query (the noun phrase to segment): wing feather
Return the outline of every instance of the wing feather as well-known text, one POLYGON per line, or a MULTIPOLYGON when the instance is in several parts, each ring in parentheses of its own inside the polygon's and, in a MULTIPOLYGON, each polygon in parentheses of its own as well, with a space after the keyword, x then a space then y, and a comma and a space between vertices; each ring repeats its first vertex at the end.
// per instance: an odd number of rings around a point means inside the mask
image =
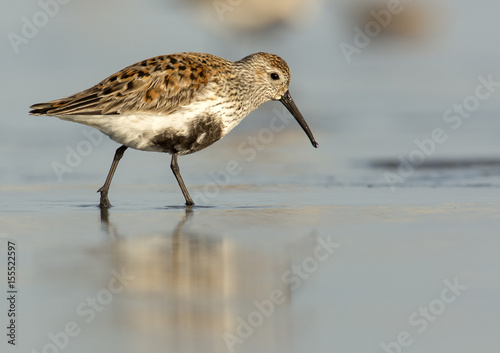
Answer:
POLYGON ((198 57, 192 52, 154 57, 129 66, 102 81, 91 88, 65 98, 45 103, 36 104, 31 106, 30 115, 50 115, 54 116, 67 115, 105 115, 142 113, 169 114, 179 107, 190 103, 197 94, 208 84, 211 74, 211 70, 203 57, 198 57))

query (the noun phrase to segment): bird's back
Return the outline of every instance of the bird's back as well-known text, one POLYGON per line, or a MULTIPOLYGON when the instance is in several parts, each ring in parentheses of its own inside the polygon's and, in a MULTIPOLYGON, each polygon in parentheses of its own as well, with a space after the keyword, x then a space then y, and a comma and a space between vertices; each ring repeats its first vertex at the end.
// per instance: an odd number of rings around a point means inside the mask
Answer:
POLYGON ((217 73, 216 70, 227 70, 230 62, 212 55, 199 53, 180 53, 150 58, 129 66, 110 76, 91 88, 64 98, 32 105, 30 115, 68 116, 73 115, 86 116, 124 114, 149 113, 167 115, 182 106, 187 105, 195 99, 198 94, 202 94, 204 89, 217 73))

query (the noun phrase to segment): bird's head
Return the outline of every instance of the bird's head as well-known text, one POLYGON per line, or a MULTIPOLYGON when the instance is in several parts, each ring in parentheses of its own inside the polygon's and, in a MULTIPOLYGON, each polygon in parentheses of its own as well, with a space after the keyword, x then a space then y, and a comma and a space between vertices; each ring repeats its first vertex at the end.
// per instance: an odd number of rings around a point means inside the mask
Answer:
POLYGON ((276 55, 267 53, 259 52, 243 58, 240 62, 249 67, 253 77, 253 83, 256 95, 259 99, 258 105, 270 100, 279 100, 291 113, 308 136, 313 146, 317 148, 318 144, 315 140, 313 135, 305 120, 295 104, 289 92, 290 76, 290 70, 287 63, 280 57, 276 55))

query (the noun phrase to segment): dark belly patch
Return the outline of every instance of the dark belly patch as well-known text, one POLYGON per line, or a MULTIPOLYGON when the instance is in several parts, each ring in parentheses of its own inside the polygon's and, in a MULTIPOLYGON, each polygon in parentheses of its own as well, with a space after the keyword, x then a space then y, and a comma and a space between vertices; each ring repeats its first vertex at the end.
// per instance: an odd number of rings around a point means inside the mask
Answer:
POLYGON ((219 118, 206 117, 195 120, 188 128, 188 134, 179 134, 175 129, 168 129, 152 138, 151 143, 156 146, 158 146, 163 152, 172 153, 170 154, 176 153, 183 155, 193 153, 204 149, 223 137, 222 123, 219 118))

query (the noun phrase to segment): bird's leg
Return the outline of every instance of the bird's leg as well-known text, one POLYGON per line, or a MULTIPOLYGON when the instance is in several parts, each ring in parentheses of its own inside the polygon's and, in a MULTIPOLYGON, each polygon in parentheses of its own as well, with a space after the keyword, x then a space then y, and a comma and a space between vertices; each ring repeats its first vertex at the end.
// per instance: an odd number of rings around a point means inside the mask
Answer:
POLYGON ((99 208, 107 208, 111 207, 111 205, 107 195, 108 195, 109 188, 114 174, 116 170, 118 163, 122 157, 124 153, 128 146, 123 145, 117 149, 114 156, 112 164, 105 182, 104 185, 96 192, 100 192, 100 201, 99 208))
POLYGON ((186 187, 180 174, 179 167, 177 161, 177 155, 175 152, 172 156, 171 164, 171 168, 175 176, 183 194, 185 198, 186 202, 186 206, 190 206, 195 204, 194 203, 191 198, 186 187))

